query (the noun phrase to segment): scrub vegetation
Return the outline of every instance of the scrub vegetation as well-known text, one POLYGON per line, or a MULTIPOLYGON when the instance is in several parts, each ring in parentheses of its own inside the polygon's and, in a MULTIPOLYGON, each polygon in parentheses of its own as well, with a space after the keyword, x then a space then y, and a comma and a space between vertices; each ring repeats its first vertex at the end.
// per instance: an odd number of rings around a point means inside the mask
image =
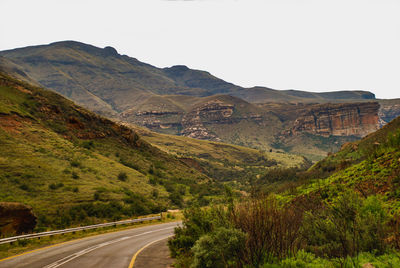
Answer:
POLYGON ((175 237, 169 241, 170 250, 176 259, 176 267, 396 267, 400 265, 400 208, 399 204, 400 148, 400 117, 381 129, 358 142, 346 144, 340 151, 319 162, 305 172, 294 169, 279 169, 271 170, 254 182, 252 195, 245 198, 236 196, 233 190, 226 188, 225 203, 204 208, 194 206, 184 212, 183 226, 175 230, 175 237), (280 182, 280 187, 274 189, 268 186, 272 183, 280 182))

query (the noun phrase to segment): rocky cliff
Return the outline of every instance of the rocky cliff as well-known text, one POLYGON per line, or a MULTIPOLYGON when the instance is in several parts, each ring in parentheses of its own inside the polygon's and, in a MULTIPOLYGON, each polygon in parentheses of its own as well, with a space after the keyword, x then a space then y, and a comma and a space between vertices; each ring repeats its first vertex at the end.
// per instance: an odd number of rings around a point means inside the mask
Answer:
POLYGON ((326 137, 333 136, 355 136, 362 137, 374 131, 378 130, 380 126, 379 121, 378 113, 380 105, 376 102, 366 102, 364 103, 355 103, 327 104, 315 105, 305 111, 296 119, 292 128, 289 134, 296 135, 305 132, 326 137))
POLYGON ((381 124, 384 125, 390 122, 397 117, 400 116, 400 99, 393 99, 391 100, 381 100, 379 101, 380 107, 379 113, 378 113, 380 120, 381 124))
POLYGON ((219 100, 211 100, 194 109, 190 112, 185 115, 182 120, 182 125, 183 129, 181 135, 193 138, 220 141, 220 139, 213 133, 212 133, 205 127, 202 119, 206 119, 206 121, 211 122, 222 122, 231 117, 233 113, 234 107, 232 104, 225 103, 219 100))
POLYGON ((31 208, 20 203, 10 202, 0 202, 0 235, 11 235, 18 234, 27 233, 32 231, 36 225, 36 217, 33 213, 31 208))

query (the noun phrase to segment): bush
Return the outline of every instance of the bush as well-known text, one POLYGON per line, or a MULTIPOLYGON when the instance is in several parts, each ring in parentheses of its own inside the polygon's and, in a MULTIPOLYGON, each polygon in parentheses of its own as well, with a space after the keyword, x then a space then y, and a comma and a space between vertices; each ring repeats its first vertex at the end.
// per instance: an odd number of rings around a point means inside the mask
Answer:
POLYGON ((20 189, 26 191, 30 191, 31 190, 29 186, 26 184, 21 184, 19 187, 20 189))
POLYGON ((78 179, 79 177, 79 175, 74 171, 73 170, 72 174, 71 174, 73 179, 78 179))
POLYGON ((235 205, 232 210, 230 217, 232 223, 234 227, 244 232, 247 236, 246 242, 243 246, 242 262, 257 267, 265 262, 271 262, 282 259, 295 254, 300 246, 300 229, 302 222, 302 211, 301 211, 290 205, 286 207, 279 207, 275 198, 271 197, 263 197, 258 199, 254 199, 235 205))
POLYGON ((179 207, 182 207, 183 205, 183 198, 181 194, 179 192, 175 191, 171 193, 170 192, 169 198, 173 204, 179 207))
POLYGON ((53 183, 48 185, 49 189, 54 190, 55 190, 64 186, 64 184, 60 182, 61 183, 53 183))
POLYGON ((197 206, 194 206, 190 208, 183 211, 184 219, 181 227, 175 228, 175 234, 174 238, 168 241, 168 245, 171 252, 171 256, 175 258, 180 257, 186 258, 191 255, 190 249, 194 246, 195 242, 202 236, 212 231, 213 219, 208 211, 202 209, 197 206))
POLYGON ((233 267, 235 263, 239 262, 240 258, 239 254, 246 239, 246 235, 242 231, 235 229, 228 229, 223 227, 222 226, 209 234, 203 236, 197 241, 192 249, 194 256, 194 261, 191 267, 211 267, 215 268, 222 267, 233 267))
POLYGON ((70 161, 70 165, 73 167, 81 167, 81 162, 76 159, 74 159, 70 161))
MULTIPOLYGON (((381 200, 374 195, 364 199, 353 191, 345 191, 333 201, 323 201, 315 197, 311 200, 303 199, 298 199, 296 203, 281 205, 275 197, 267 197, 249 198, 245 201, 237 202, 234 198, 233 192, 226 188, 225 206, 214 206, 208 209, 201 209, 195 206, 185 210, 184 215, 183 226, 176 228, 174 238, 169 241, 169 245, 172 255, 182 267, 218 267, 276 267, 339 267, 359 267, 370 261, 360 262, 359 257, 366 252, 374 253, 377 258, 386 252, 388 247, 387 243, 391 242, 395 247, 399 247, 400 241, 399 235, 400 217, 395 217, 391 222, 390 230, 388 227, 388 215, 381 200)), ((398 258, 389 262, 396 263, 398 258)))
POLYGON ((352 257, 356 256, 363 251, 376 251, 381 254, 386 248, 384 241, 386 232, 386 227, 387 217, 380 200, 373 196, 368 197, 366 200, 362 200, 355 192, 347 191, 331 204, 326 203, 325 208, 318 212, 314 211, 306 214, 303 226, 303 234, 307 242, 309 250, 322 257, 325 256, 336 258, 340 258, 342 262, 348 257, 352 257))
POLYGON ((95 146, 94 145, 93 141, 85 141, 82 143, 82 147, 83 147, 90 150, 91 149, 95 146))
POLYGON ((253 199, 235 205, 232 192, 227 189, 226 202, 229 204, 227 208, 215 206, 207 211, 194 207, 184 211, 183 227, 175 229, 175 238, 169 241, 169 246, 173 257, 183 258, 187 262, 191 255, 197 267, 218 267, 243 266, 258 267, 266 262, 273 262, 295 254, 300 245, 300 229, 302 217, 302 212, 291 206, 280 208, 274 198, 267 198, 253 199), (231 241, 227 238, 230 234, 234 240, 231 241), (231 244, 227 247, 227 241, 231 244), (225 257, 220 258, 223 253, 225 257))
POLYGON ((120 172, 118 175, 118 180, 122 181, 126 181, 128 177, 126 173, 127 172, 120 172))

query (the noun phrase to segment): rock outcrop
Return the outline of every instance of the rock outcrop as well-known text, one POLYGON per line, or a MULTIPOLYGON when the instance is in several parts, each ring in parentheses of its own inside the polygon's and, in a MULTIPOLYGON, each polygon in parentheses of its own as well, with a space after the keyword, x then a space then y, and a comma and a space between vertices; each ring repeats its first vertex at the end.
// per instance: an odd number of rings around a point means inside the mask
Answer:
POLYGON ((36 225, 36 217, 33 213, 31 207, 27 206, 20 203, 12 202, 0 202, 0 235, 10 235, 28 233, 32 231, 36 225))
POLYGON ((380 103, 381 106, 378 114, 381 121, 381 124, 384 125, 388 123, 397 117, 400 116, 400 99, 395 99, 391 100, 381 100, 380 103))
POLYGON ((209 140, 220 141, 220 139, 214 134, 207 130, 203 123, 203 119, 209 122, 214 121, 223 121, 231 117, 233 113, 234 109, 234 105, 223 102, 219 100, 212 100, 194 109, 190 112, 185 115, 182 120, 182 125, 183 129, 180 133, 184 136, 199 139, 204 139, 209 140))
POLYGON ((378 113, 380 105, 376 102, 368 102, 364 103, 353 103, 331 104, 314 105, 311 109, 307 110, 296 119, 292 128, 289 134, 296 135, 305 132, 326 137, 333 136, 355 136, 362 137, 374 131, 378 130, 380 126, 379 121, 378 113))

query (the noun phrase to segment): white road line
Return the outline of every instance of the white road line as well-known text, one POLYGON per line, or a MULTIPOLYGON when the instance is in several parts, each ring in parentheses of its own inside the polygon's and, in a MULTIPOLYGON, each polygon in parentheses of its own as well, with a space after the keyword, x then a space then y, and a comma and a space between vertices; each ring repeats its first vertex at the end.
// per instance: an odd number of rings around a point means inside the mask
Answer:
POLYGON ((140 236, 147 234, 165 230, 175 228, 175 226, 171 227, 169 227, 161 229, 150 231, 135 235, 131 236, 128 236, 106 242, 100 243, 102 244, 95 245, 80 251, 72 254, 61 259, 55 262, 45 266, 42 268, 56 268, 79 257, 97 249, 115 243, 128 239, 140 236))

